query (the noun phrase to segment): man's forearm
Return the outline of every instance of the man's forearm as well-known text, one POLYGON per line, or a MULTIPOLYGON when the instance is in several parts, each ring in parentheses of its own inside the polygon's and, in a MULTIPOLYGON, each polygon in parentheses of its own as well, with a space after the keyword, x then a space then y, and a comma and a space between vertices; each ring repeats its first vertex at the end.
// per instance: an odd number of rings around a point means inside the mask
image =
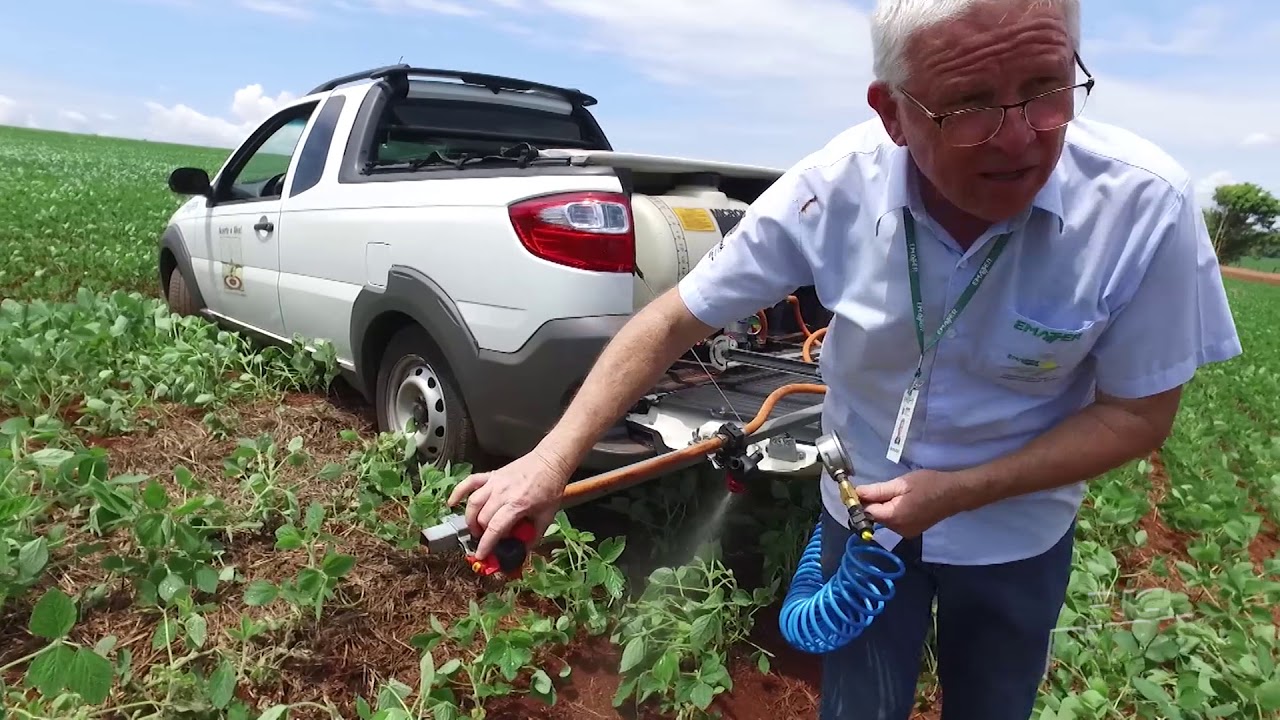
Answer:
POLYGON ((988 463, 958 473, 957 511, 974 509, 1006 498, 1089 480, 1159 448, 1167 436, 1176 412, 1179 396, 1177 390, 1124 407, 1106 403, 1095 403, 1068 418, 1050 431, 1032 441, 1018 451, 988 463))
POLYGON ((672 290, 653 301, 624 326, 606 346, 561 419, 538 446, 537 451, 567 474, 578 467, 597 440, 647 391, 651 388, 681 354, 713 330, 688 314, 676 291, 672 290))

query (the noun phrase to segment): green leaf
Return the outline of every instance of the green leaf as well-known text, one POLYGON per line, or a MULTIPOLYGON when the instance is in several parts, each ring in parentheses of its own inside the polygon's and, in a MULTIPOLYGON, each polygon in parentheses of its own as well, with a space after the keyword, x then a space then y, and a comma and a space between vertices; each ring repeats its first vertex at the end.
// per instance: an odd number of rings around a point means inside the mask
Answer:
POLYGON ((675 648, 670 648, 663 653, 653 667, 652 672, 655 679, 663 686, 669 685, 679 669, 678 664, 679 659, 678 652, 675 648))
POLYGON ((1132 632, 1139 645, 1145 647, 1154 639, 1159 629, 1156 621, 1148 619, 1140 619, 1134 621, 1131 626, 1132 632))
POLYGON ((616 600, 621 599, 625 590, 625 577, 621 570, 614 566, 609 566, 607 574, 603 583, 603 586, 609 596, 616 600))
POLYGON ((1256 689, 1256 700, 1264 712, 1273 712, 1280 709, 1280 680, 1273 679, 1262 684, 1256 689))
POLYGON ((355 559, 352 555, 338 554, 332 554, 325 558, 323 565, 324 573, 330 577, 343 577, 355 566, 355 559))
POLYGON ((598 552, 602 561, 610 564, 615 563, 621 556, 625 548, 625 539, 621 537, 613 537, 602 541, 598 549, 598 552))
POLYGON ((620 672, 626 673, 636 666, 644 659, 645 653, 645 640, 643 636, 636 636, 626 644, 621 660, 620 672))
POLYGON ((297 589, 301 592, 309 596, 318 594, 325 584, 326 579, 323 572, 314 568, 309 567, 305 567, 297 574, 297 589))
POLYGON ((235 668, 229 661, 224 659, 210 676, 209 681, 208 693, 210 702, 218 709, 225 709, 233 697, 237 678, 235 668))
POLYGON ((769 656, 762 652, 758 655, 757 666, 761 673, 768 674, 770 671, 771 665, 769 656))
POLYGON ((147 507, 154 510, 163 510, 168 504, 168 499, 166 491, 163 485, 153 480, 148 483, 142 494, 143 500, 147 507))
POLYGON ((317 502, 313 501, 308 507, 305 517, 305 525, 309 532, 313 535, 317 534, 322 526, 325 518, 325 510, 324 506, 317 502))
POLYGON ((196 585, 198 589, 206 593, 212 594, 216 592, 219 579, 219 573, 209 566, 203 566, 196 571, 195 576, 196 585))
POLYGON ((172 600, 175 595, 185 588, 186 584, 182 577, 174 573, 169 573, 161 582, 158 589, 161 598, 167 602, 172 600))
POLYGON ((707 613, 697 618, 692 624, 689 643, 695 647, 708 647, 713 641, 719 629, 717 621, 717 613, 707 613))
POLYGON ((166 539, 164 534, 166 517, 158 513, 151 513, 140 516, 137 520, 134 527, 135 533, 140 543, 147 547, 159 547, 165 544, 166 539))
POLYGON ((38 655, 28 668, 25 680, 28 686, 34 687, 47 698, 52 698, 59 694, 67 685, 75 655, 74 651, 66 645, 58 644, 38 655))
POLYGON ((283 551, 294 550, 301 548, 304 544, 304 540, 298 529, 291 524, 278 527, 275 533, 276 538, 275 549, 283 551))
POLYGON ((531 678, 531 686, 539 693, 544 695, 549 694, 554 686, 552 681, 543 669, 538 669, 533 674, 531 678))
POLYGON ((48 544, 46 537, 40 537, 29 541, 23 545, 19 551, 18 564, 21 573, 26 577, 35 577, 46 565, 49 557, 48 544))
POLYGON ((205 644, 207 639, 207 623, 204 617, 198 614, 192 614, 186 618, 185 622, 188 638, 196 649, 202 648, 205 644))
POLYGON ((37 602, 33 609, 29 625, 29 631, 36 636, 52 640, 64 637, 74 625, 77 618, 77 611, 74 603, 69 596, 56 587, 46 591, 37 602))
POLYGON ((175 621, 168 617, 164 617, 157 625, 153 633, 152 640, 152 648, 156 650, 161 650, 171 644, 177 638, 177 632, 175 621))
POLYGON ((1147 679, 1140 677, 1133 677, 1129 681, 1136 690, 1149 700, 1161 705, 1162 707, 1167 705, 1169 701, 1169 697, 1163 688, 1147 679))
POLYGON ((279 704, 271 707, 258 716, 257 720, 282 720, 290 707, 287 705, 279 704))
POLYGON ((435 668, 433 655, 429 652, 422 654, 419 666, 420 674, 419 697, 425 697, 429 695, 435 680, 435 668))
POLYGON ((714 689, 708 684, 699 681, 694 686, 690 693, 690 701, 701 710, 706 710, 710 705, 714 699, 714 689))
POLYGON ((345 473, 345 468, 342 464, 334 462, 328 462, 318 474, 318 478, 323 481, 333 481, 339 479, 345 473))
POLYGON ((68 689, 78 694, 88 703, 92 705, 102 704, 110 693, 114 677, 113 667, 107 659, 87 648, 82 647, 76 650, 71 662, 67 683, 68 689))
POLYGON ((279 592, 279 588, 271 582, 264 580, 254 580, 247 586, 244 599, 246 604, 252 606, 264 606, 274 601, 277 597, 279 592))

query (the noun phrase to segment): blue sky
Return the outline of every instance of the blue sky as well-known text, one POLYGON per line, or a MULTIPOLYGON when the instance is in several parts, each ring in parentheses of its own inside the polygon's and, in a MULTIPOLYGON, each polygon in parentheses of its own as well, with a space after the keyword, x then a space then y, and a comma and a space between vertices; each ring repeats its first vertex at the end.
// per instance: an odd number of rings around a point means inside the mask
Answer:
MULTIPOLYGON (((619 149, 786 166, 848 126, 872 116, 864 100, 871 65, 866 16, 872 0, 47 0, 40 2, 7 1, 0 29, 0 123, 227 146, 235 143, 283 97, 301 94, 331 76, 393 62, 491 72, 578 87, 601 99, 594 111, 619 149)), ((1084 1, 1084 59, 1100 81, 1086 114, 1123 125, 1153 139, 1189 168, 1206 191, 1216 183, 1249 180, 1280 194, 1280 4, 1273 0, 1233 0, 1216 4, 1183 0, 1084 1)))

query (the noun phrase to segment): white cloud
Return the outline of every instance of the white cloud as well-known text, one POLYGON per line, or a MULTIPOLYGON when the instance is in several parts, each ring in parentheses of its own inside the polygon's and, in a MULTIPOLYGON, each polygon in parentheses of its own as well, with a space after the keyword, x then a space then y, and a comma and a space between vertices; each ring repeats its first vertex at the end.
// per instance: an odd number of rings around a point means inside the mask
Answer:
POLYGON ((4 95, 0 95, 0 125, 12 124, 17 116, 17 111, 18 105, 16 101, 4 95))
POLYGON ((1271 145, 1277 142, 1277 137, 1265 132, 1254 132, 1245 137, 1241 144, 1246 147, 1271 145))
POLYGON ((1214 191, 1218 186, 1236 183, 1235 179, 1231 172, 1226 170, 1218 170, 1203 177, 1196 183, 1195 190, 1196 198, 1202 207, 1207 207, 1213 204, 1213 197, 1214 191))
POLYGON ((154 102, 145 103, 149 114, 143 134, 149 139, 192 144, 231 147, 237 145, 263 121, 295 97, 292 93, 282 92, 275 97, 267 96, 261 84, 252 84, 235 91, 229 107, 231 119, 202 113, 184 104, 167 106, 154 102))
POLYGON ((78 111, 66 109, 59 111, 58 115, 60 119, 74 125, 83 125, 89 122, 88 118, 82 113, 78 111))
POLYGON ((302 20, 311 17, 311 12, 301 3, 284 0, 240 0, 240 4, 247 9, 267 14, 285 18, 302 20))

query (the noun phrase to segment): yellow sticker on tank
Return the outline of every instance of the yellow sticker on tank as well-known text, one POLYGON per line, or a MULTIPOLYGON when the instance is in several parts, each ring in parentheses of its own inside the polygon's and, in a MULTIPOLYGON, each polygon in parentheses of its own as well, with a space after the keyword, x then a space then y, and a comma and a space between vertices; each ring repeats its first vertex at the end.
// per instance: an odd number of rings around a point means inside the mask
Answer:
POLYGON ((687 231, 698 232, 714 232, 717 228, 713 216, 704 208, 685 208, 677 207, 672 209, 678 218, 683 229, 687 231))

